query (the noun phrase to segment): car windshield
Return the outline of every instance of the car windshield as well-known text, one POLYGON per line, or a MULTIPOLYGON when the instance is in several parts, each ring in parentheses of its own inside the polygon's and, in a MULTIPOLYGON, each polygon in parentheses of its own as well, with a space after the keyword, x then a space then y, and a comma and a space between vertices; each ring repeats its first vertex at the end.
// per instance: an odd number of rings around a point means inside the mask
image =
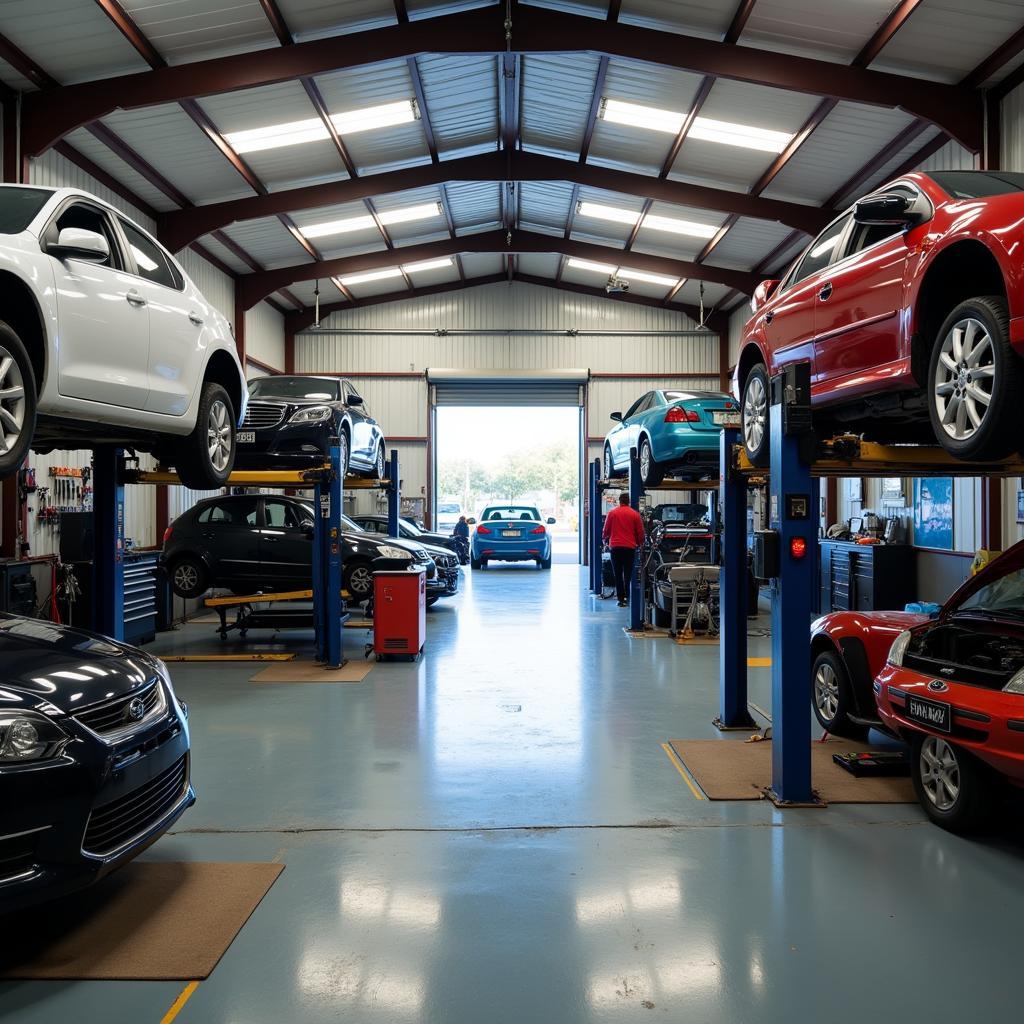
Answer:
POLYGON ((492 520, 540 520, 541 516, 537 508, 528 506, 502 506, 496 507, 492 506, 486 508, 481 517, 481 521, 492 520))
POLYGON ((340 524, 342 529, 350 532, 363 533, 369 532, 365 528, 361 526, 344 514, 340 514, 340 524))
POLYGON ((683 504, 665 505, 657 506, 653 512, 653 517, 664 522, 698 522, 704 519, 708 514, 707 506, 696 503, 681 503, 683 504))
POLYGON ((266 398, 278 398, 329 401, 338 401, 340 393, 340 382, 318 378, 295 376, 272 375, 255 379, 248 384, 250 397, 257 399, 266 398))
POLYGON ((24 231, 46 203, 53 193, 49 190, 33 188, 10 187, 0 189, 0 234, 16 234, 24 231))
POLYGON ((999 171, 945 171, 930 173, 933 180, 954 199, 976 199, 1024 191, 1024 173, 999 171))
POLYGON ((957 614, 963 613, 978 614, 1024 616, 1024 568, 1009 573, 980 588, 953 610, 957 614))

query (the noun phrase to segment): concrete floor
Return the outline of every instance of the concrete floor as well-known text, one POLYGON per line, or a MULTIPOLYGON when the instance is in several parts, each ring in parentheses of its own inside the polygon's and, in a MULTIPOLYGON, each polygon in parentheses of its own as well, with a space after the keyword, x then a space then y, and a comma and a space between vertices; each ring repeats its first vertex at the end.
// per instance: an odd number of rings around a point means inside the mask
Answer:
MULTIPOLYGON (((966 842, 929 825, 916 806, 850 806, 780 813, 766 804, 697 802, 659 745, 672 737, 715 737, 717 650, 625 637, 626 611, 588 596, 584 569, 557 565, 550 573, 512 567, 473 574, 464 594, 430 612, 427 656, 418 664, 381 664, 361 684, 251 685, 252 666, 173 666, 176 685, 191 708, 197 805, 146 856, 153 859, 281 860, 287 868, 209 979, 202 982, 175 1019, 180 1024, 433 1022, 569 1024, 651 1018, 685 1022, 858 1022, 870 1018, 945 1021, 1015 1019, 1021 1011, 1012 981, 1019 962, 1024 841, 1013 834, 966 842)), ((177 997, 181 983, 11 983, 0 986, 0 1018, 26 1024, 60 1021, 157 1024, 177 997)), ((156 651, 186 644, 216 648, 211 626, 192 626, 160 639, 156 651)), ((768 708, 769 670, 751 669, 751 699, 768 708)), ((751 655, 768 655, 768 639, 751 639, 751 655)), ((364 638, 359 632, 348 643, 353 656, 364 638)))

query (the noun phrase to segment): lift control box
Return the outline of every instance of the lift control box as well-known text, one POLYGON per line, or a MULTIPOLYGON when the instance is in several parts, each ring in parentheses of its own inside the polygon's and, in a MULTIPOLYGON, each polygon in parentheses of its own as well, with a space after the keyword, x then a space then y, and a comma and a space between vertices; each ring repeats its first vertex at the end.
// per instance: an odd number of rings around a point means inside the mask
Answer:
POLYGON ((405 570, 383 570, 374 572, 374 636, 373 649, 379 659, 387 655, 406 655, 415 659, 424 648, 426 629, 426 577, 424 571, 412 572, 405 570))
POLYGON ((753 540, 753 575, 760 580, 776 579, 780 573, 780 533, 776 530, 764 530, 755 532, 753 540))

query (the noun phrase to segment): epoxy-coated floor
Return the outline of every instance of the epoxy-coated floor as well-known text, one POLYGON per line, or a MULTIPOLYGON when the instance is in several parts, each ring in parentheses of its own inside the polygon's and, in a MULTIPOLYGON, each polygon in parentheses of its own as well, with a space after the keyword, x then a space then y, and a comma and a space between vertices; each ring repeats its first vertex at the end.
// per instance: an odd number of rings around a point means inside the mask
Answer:
MULTIPOLYGON (((966 842, 929 825, 916 806, 854 806, 779 813, 766 804, 697 801, 660 746, 671 737, 715 737, 717 649, 625 637, 626 611, 587 595, 585 570, 563 564, 546 573, 510 567, 473 574, 463 594, 429 613, 427 656, 418 664, 380 664, 361 684, 250 684, 253 666, 174 665, 176 686, 191 708, 196 806, 145 857, 160 859, 281 860, 287 868, 210 977, 199 985, 175 1018, 179 1024, 297 1024, 395 1022, 556 1024, 643 1019, 734 1024, 743 1022, 988 1021, 1017 1019, 1024 844, 1018 834, 966 842)), ((26 1024, 61 1021, 158 1024, 183 989, 180 983, 7 983, 0 987, 0 1018, 26 1024)), ((216 647, 212 626, 193 625, 160 639, 154 650, 216 647)), ((751 699, 768 708, 769 670, 751 669, 751 699)), ((347 650, 358 657, 364 634, 351 633, 347 650)), ((768 655, 768 640, 754 638, 750 655, 768 655)))

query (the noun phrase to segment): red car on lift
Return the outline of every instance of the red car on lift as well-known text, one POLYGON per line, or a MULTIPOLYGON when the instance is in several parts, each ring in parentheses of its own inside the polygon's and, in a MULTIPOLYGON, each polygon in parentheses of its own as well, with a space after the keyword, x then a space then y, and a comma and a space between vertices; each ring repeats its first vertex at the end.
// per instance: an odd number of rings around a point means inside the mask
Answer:
POLYGON ((934 618, 903 613, 834 613, 817 620, 812 627, 812 691, 815 714, 823 726, 842 735, 875 723, 912 744, 911 771, 918 798, 933 822, 955 831, 967 831, 984 821, 1003 780, 1024 788, 1024 542, 1020 542, 962 585, 934 618), (866 713, 868 692, 877 706, 877 718, 866 713))
POLYGON ((810 361, 812 369, 812 399, 819 427, 836 432, 864 432, 879 442, 937 441, 954 456, 965 459, 988 460, 1021 449, 1024 439, 1018 414, 1024 391, 1024 174, 995 171, 945 171, 908 174, 882 187, 835 218, 805 250, 781 280, 762 281, 751 300, 753 315, 744 326, 732 391, 741 400, 744 443, 752 463, 763 466, 768 460, 768 380, 789 362, 810 361))

